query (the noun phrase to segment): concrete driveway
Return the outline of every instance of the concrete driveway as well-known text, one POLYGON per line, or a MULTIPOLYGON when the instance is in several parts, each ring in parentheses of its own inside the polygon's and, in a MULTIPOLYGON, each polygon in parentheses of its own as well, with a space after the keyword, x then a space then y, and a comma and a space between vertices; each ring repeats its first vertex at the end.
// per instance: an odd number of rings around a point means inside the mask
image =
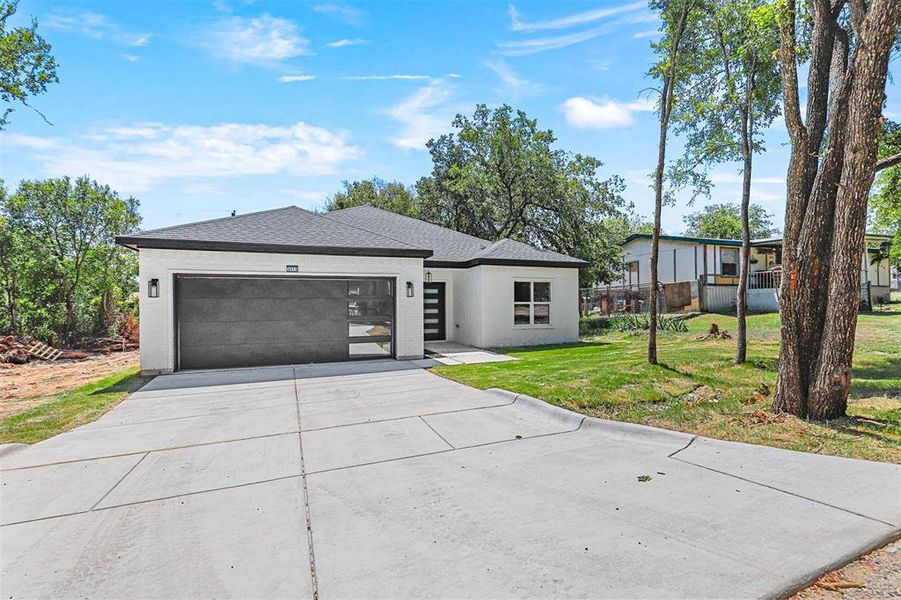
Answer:
POLYGON ((898 535, 901 522, 901 474, 900 467, 714 441, 666 431, 589 419, 505 392, 482 392, 440 378, 407 362, 378 362, 183 374, 159 377, 97 422, 3 456, 0 543, 2 597, 212 598, 633 597, 757 597, 781 594, 822 571, 898 535))

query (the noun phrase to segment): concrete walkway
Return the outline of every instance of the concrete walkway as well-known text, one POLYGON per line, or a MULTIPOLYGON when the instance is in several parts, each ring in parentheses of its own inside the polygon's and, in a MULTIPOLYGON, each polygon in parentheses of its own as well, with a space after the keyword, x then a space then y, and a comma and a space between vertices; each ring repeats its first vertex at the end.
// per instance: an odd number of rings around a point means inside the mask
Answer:
POLYGON ((407 362, 377 362, 183 374, 158 377, 97 422, 1 457, 0 541, 1 597, 189 598, 230 597, 279 598, 757 597, 778 595, 898 534, 901 517, 900 467, 700 439, 678 433, 590 419, 501 391, 482 392, 440 378, 407 362))
POLYGON ((427 342, 425 349, 429 357, 424 360, 432 360, 445 365, 478 364, 490 362, 501 362, 519 360, 516 358, 488 350, 464 345, 453 342, 427 342))

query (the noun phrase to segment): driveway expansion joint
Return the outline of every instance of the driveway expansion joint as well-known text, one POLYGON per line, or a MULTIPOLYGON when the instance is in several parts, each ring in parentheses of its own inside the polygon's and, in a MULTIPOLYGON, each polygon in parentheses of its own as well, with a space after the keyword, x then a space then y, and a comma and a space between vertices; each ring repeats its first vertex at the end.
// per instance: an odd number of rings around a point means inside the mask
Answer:
POLYGON ((901 533, 901 526, 877 518, 820 500, 768 484, 696 463, 673 456, 671 458, 679 462, 726 476, 769 489, 823 506, 869 520, 892 528, 901 533))
POLYGON ((452 449, 457 449, 453 445, 432 426, 424 417, 420 415, 419 418, 426 426, 446 444, 452 449))
POLYGON ((380 419, 375 419, 313 428, 304 428, 301 432, 312 432, 362 425, 406 420, 432 416, 474 411, 511 406, 517 401, 515 399, 508 403, 474 407, 409 415, 403 416, 380 419))
POLYGON ((283 432, 223 440, 176 446, 157 448, 150 450, 146 450, 99 456, 94 456, 76 459, 37 464, 18 467, 0 468, 0 472, 17 471, 45 467, 116 458, 139 455, 146 453, 151 453, 164 452, 223 444, 254 440, 295 434, 299 433, 299 430, 290 430, 283 432))
POLYGON ((90 510, 93 510, 105 500, 131 473, 146 459, 150 452, 145 452, 141 458, 132 465, 121 478, 119 478, 113 486, 108 490, 91 506, 90 510))
POLYGON ((11 526, 62 518, 128 507, 148 504, 192 496, 265 484, 302 477, 298 475, 287 475, 278 477, 257 481, 224 486, 147 499, 76 511, 0 524, 0 529, 11 526))
POLYGON ((301 406, 298 380, 296 376, 296 369, 292 368, 294 376, 293 390, 295 396, 298 433, 298 439, 300 470, 300 483, 302 490, 303 518, 306 531, 309 557, 309 566, 311 581, 311 594, 313 600, 318 600, 318 587, 315 558, 311 511, 309 493, 307 482, 303 448, 303 437, 301 429, 301 406))

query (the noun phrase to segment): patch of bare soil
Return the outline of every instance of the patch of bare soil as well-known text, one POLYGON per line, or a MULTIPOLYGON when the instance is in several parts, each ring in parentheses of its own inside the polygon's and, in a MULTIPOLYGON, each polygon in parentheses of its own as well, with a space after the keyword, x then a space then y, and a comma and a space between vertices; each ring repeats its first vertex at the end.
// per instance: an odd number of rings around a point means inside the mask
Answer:
POLYGON ((824 575, 811 586, 792 596, 790 600, 861 600, 897 598, 901 597, 901 541, 896 541, 866 555, 840 569, 824 575))
POLYGON ((0 418, 23 411, 41 402, 42 397, 70 390, 138 364, 139 358, 139 351, 130 351, 105 354, 96 354, 80 360, 34 361, 24 364, 0 364, 0 418))

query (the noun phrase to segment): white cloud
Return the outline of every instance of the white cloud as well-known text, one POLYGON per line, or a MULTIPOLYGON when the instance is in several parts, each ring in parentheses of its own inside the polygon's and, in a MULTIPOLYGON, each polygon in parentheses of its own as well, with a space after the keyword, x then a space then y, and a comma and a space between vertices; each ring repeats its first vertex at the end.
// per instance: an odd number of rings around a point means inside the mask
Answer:
POLYGON ((17 147, 29 150, 44 151, 56 149, 61 143, 58 138, 31 136, 31 135, 12 133, 6 133, 4 136, 4 144, 10 147, 17 147))
POLYGON ((542 85, 530 81, 520 76, 503 60, 489 60, 482 63, 497 75, 503 85, 503 93, 515 99, 531 93, 537 93, 544 89, 542 85))
POLYGON ((518 22, 519 26, 512 29, 519 31, 531 31, 563 28, 590 22, 608 16, 624 13, 621 17, 603 23, 593 28, 566 34, 516 40, 497 43, 498 53, 509 56, 525 56, 582 43, 607 34, 620 31, 626 26, 657 21, 657 15, 646 10, 635 12, 639 6, 646 7, 644 3, 634 3, 611 9, 602 9, 549 21, 526 24, 514 20, 514 24, 518 22))
POLYGON ((446 80, 438 79, 431 81, 389 109, 387 113, 401 125, 399 133, 392 141, 395 146, 404 149, 426 150, 425 145, 428 140, 438 136, 447 130, 456 110, 450 103, 453 93, 453 88, 446 80))
POLYGON ((511 20, 511 31, 530 31, 566 28, 590 23, 610 16, 637 11, 646 10, 648 5, 643 0, 618 6, 591 10, 553 19, 528 23, 521 20, 518 12, 512 4, 508 7, 511 20))
POLYGON ((628 170, 622 175, 626 180, 632 183, 646 185, 650 185, 652 181, 651 178, 654 171, 654 167, 649 167, 645 170, 628 170))
POLYGON ((279 126, 234 123, 206 126, 145 123, 104 129, 81 141, 18 135, 4 137, 4 144, 29 150, 46 173, 54 176, 87 174, 126 193, 144 192, 160 181, 175 178, 222 178, 240 176, 286 174, 298 177, 310 177, 335 173, 340 165, 359 156, 358 148, 348 143, 346 132, 335 132, 300 122, 291 125, 279 126))
POLYGON ((613 30, 609 25, 573 34, 559 36, 539 38, 508 42, 500 42, 496 44, 500 48, 499 53, 508 56, 524 56, 561 48, 587 41, 608 33, 613 30))
POLYGON ((346 76, 341 79, 351 81, 371 81, 394 80, 429 80, 434 79, 433 77, 428 75, 408 74, 393 74, 389 75, 376 75, 354 76, 346 76))
POLYGON ((634 112, 655 111, 654 105, 648 101, 620 102, 606 97, 598 99, 583 97, 573 97, 565 101, 561 106, 568 123, 578 128, 593 129, 603 129, 630 126, 634 123, 634 112))
POLYGON ((363 45, 368 43, 368 41, 364 39, 354 38, 353 39, 347 38, 344 38, 324 44, 328 47, 333 48, 338 48, 352 46, 363 45))
POLYGON ((366 13, 361 10, 345 4, 339 3, 323 3, 312 6, 315 13, 332 15, 352 25, 360 25, 366 13))
MULTIPOLYGON (((740 173, 726 172, 711 172, 709 175, 710 180, 715 183, 742 183, 743 177, 740 173)), ((761 177, 752 175, 752 184, 763 184, 784 185, 786 182, 786 176, 771 176, 761 177)))
POLYGON ((335 191, 321 190, 309 190, 289 188, 280 190, 275 194, 281 197, 289 197, 300 201, 308 205, 319 202, 323 202, 335 191))
POLYGON ((282 83, 290 83, 308 81, 317 79, 314 75, 300 74, 287 74, 279 77, 278 81, 282 83))
POLYGON ((130 62, 134 63, 140 60, 141 56, 127 53, 123 53, 121 57, 129 62, 130 62))
POLYGON ((265 14, 255 18, 232 17, 218 21, 203 41, 204 46, 215 55, 236 63, 241 63, 273 66, 285 60, 299 56, 311 54, 308 40, 300 35, 297 25, 292 21, 265 14))
POLYGON ((133 47, 145 46, 151 39, 151 33, 133 33, 125 30, 104 15, 90 11, 67 11, 54 11, 42 21, 41 25, 50 29, 71 32, 97 39, 108 40, 118 44, 133 47))
POLYGON ((662 32, 658 29, 652 29, 654 30, 649 30, 638 32, 633 34, 633 38, 638 39, 644 38, 655 37, 662 35, 662 32))

